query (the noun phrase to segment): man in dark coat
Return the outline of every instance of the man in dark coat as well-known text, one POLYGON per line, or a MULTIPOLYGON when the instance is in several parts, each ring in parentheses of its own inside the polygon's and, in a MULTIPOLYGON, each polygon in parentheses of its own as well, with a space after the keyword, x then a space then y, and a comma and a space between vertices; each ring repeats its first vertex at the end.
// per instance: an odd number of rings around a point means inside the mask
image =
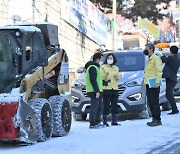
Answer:
POLYGON ((170 50, 171 55, 167 57, 166 56, 162 56, 161 59, 164 64, 165 62, 165 66, 163 70, 163 76, 166 80, 166 96, 169 101, 170 104, 172 109, 172 112, 168 113, 169 115, 174 114, 180 113, 179 112, 179 111, 176 105, 176 104, 173 92, 174 90, 174 88, 177 82, 177 72, 180 66, 180 60, 177 54, 178 52, 178 47, 176 46, 172 46, 171 45, 170 50))
POLYGON ((102 78, 99 67, 100 66, 99 63, 100 63, 102 58, 102 54, 100 53, 95 53, 93 56, 93 61, 90 61, 85 64, 86 72, 86 91, 89 98, 90 96, 91 101, 90 114, 89 116, 90 126, 88 127, 93 128, 97 128, 102 126, 100 123, 102 113, 104 105, 103 106, 102 97, 102 78))

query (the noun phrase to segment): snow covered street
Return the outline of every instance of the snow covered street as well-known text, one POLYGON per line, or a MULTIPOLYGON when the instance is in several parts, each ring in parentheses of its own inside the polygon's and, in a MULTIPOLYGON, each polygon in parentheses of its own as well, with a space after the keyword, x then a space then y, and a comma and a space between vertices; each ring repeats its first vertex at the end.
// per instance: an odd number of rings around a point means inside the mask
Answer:
MULTIPOLYGON (((162 126, 154 127, 149 127, 145 124, 152 119, 135 119, 120 121, 121 126, 112 126, 108 128, 94 129, 89 129, 89 125, 88 121, 77 122, 73 120, 72 123, 72 127, 70 132, 67 136, 63 137, 53 138, 45 142, 38 143, 30 146, 8 145, 0 144, 0 153, 3 154, 42 154, 90 154, 132 154, 163 153, 169 153, 172 149, 173 145, 180 145, 180 114, 174 115, 167 115, 168 111, 164 111, 161 116, 162 120, 162 126)), ((180 103, 178 103, 178 107, 180 110, 180 103)))

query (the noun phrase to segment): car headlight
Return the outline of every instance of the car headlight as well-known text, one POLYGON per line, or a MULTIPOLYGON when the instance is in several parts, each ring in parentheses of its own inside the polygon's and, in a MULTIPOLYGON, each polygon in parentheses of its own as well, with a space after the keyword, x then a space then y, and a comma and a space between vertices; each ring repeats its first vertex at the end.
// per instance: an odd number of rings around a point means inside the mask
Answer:
POLYGON ((131 101, 138 101, 142 98, 142 94, 141 93, 138 93, 128 96, 128 99, 131 101))
POLYGON ((72 83, 72 88, 76 88, 74 87, 80 88, 84 86, 84 84, 78 80, 75 80, 73 84, 72 83))
POLYGON ((129 82, 125 82, 125 85, 129 87, 140 86, 142 85, 143 79, 144 78, 140 78, 133 80, 129 82))
POLYGON ((72 102, 75 103, 79 102, 80 100, 80 98, 76 96, 73 96, 72 94, 71 99, 72 97, 72 102))

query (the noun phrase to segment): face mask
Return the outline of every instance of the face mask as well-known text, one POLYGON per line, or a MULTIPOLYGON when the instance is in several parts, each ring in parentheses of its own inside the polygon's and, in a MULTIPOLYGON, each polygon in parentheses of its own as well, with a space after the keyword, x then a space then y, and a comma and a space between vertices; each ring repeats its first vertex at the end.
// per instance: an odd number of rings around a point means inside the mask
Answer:
POLYGON ((113 65, 113 60, 107 60, 107 63, 111 65, 112 63, 113 65))
POLYGON ((149 54, 148 50, 144 50, 143 53, 147 56, 149 54))

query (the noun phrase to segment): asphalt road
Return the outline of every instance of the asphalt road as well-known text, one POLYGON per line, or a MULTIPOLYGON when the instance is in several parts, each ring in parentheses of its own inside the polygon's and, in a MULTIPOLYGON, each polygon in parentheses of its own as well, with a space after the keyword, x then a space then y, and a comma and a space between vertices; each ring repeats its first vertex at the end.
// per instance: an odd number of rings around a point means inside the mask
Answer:
MULTIPOLYGON (((169 140, 166 145, 162 145, 157 147, 155 147, 150 151, 147 153, 145 154, 180 154, 180 132, 179 130, 179 133, 175 134, 176 138, 170 139, 169 140)), ((175 99, 179 102, 176 103, 180 103, 180 97, 179 97, 175 99)), ((178 129, 180 130, 180 128, 178 129)), ((180 119, 179 120, 180 122, 180 119)))
POLYGON ((172 140, 170 139, 167 143, 166 145, 162 145, 157 147, 155 147, 150 151, 147 153, 145 154, 180 154, 180 136, 180 132, 174 135, 178 136, 176 138, 172 140), (178 141, 179 143, 177 143, 178 141))

